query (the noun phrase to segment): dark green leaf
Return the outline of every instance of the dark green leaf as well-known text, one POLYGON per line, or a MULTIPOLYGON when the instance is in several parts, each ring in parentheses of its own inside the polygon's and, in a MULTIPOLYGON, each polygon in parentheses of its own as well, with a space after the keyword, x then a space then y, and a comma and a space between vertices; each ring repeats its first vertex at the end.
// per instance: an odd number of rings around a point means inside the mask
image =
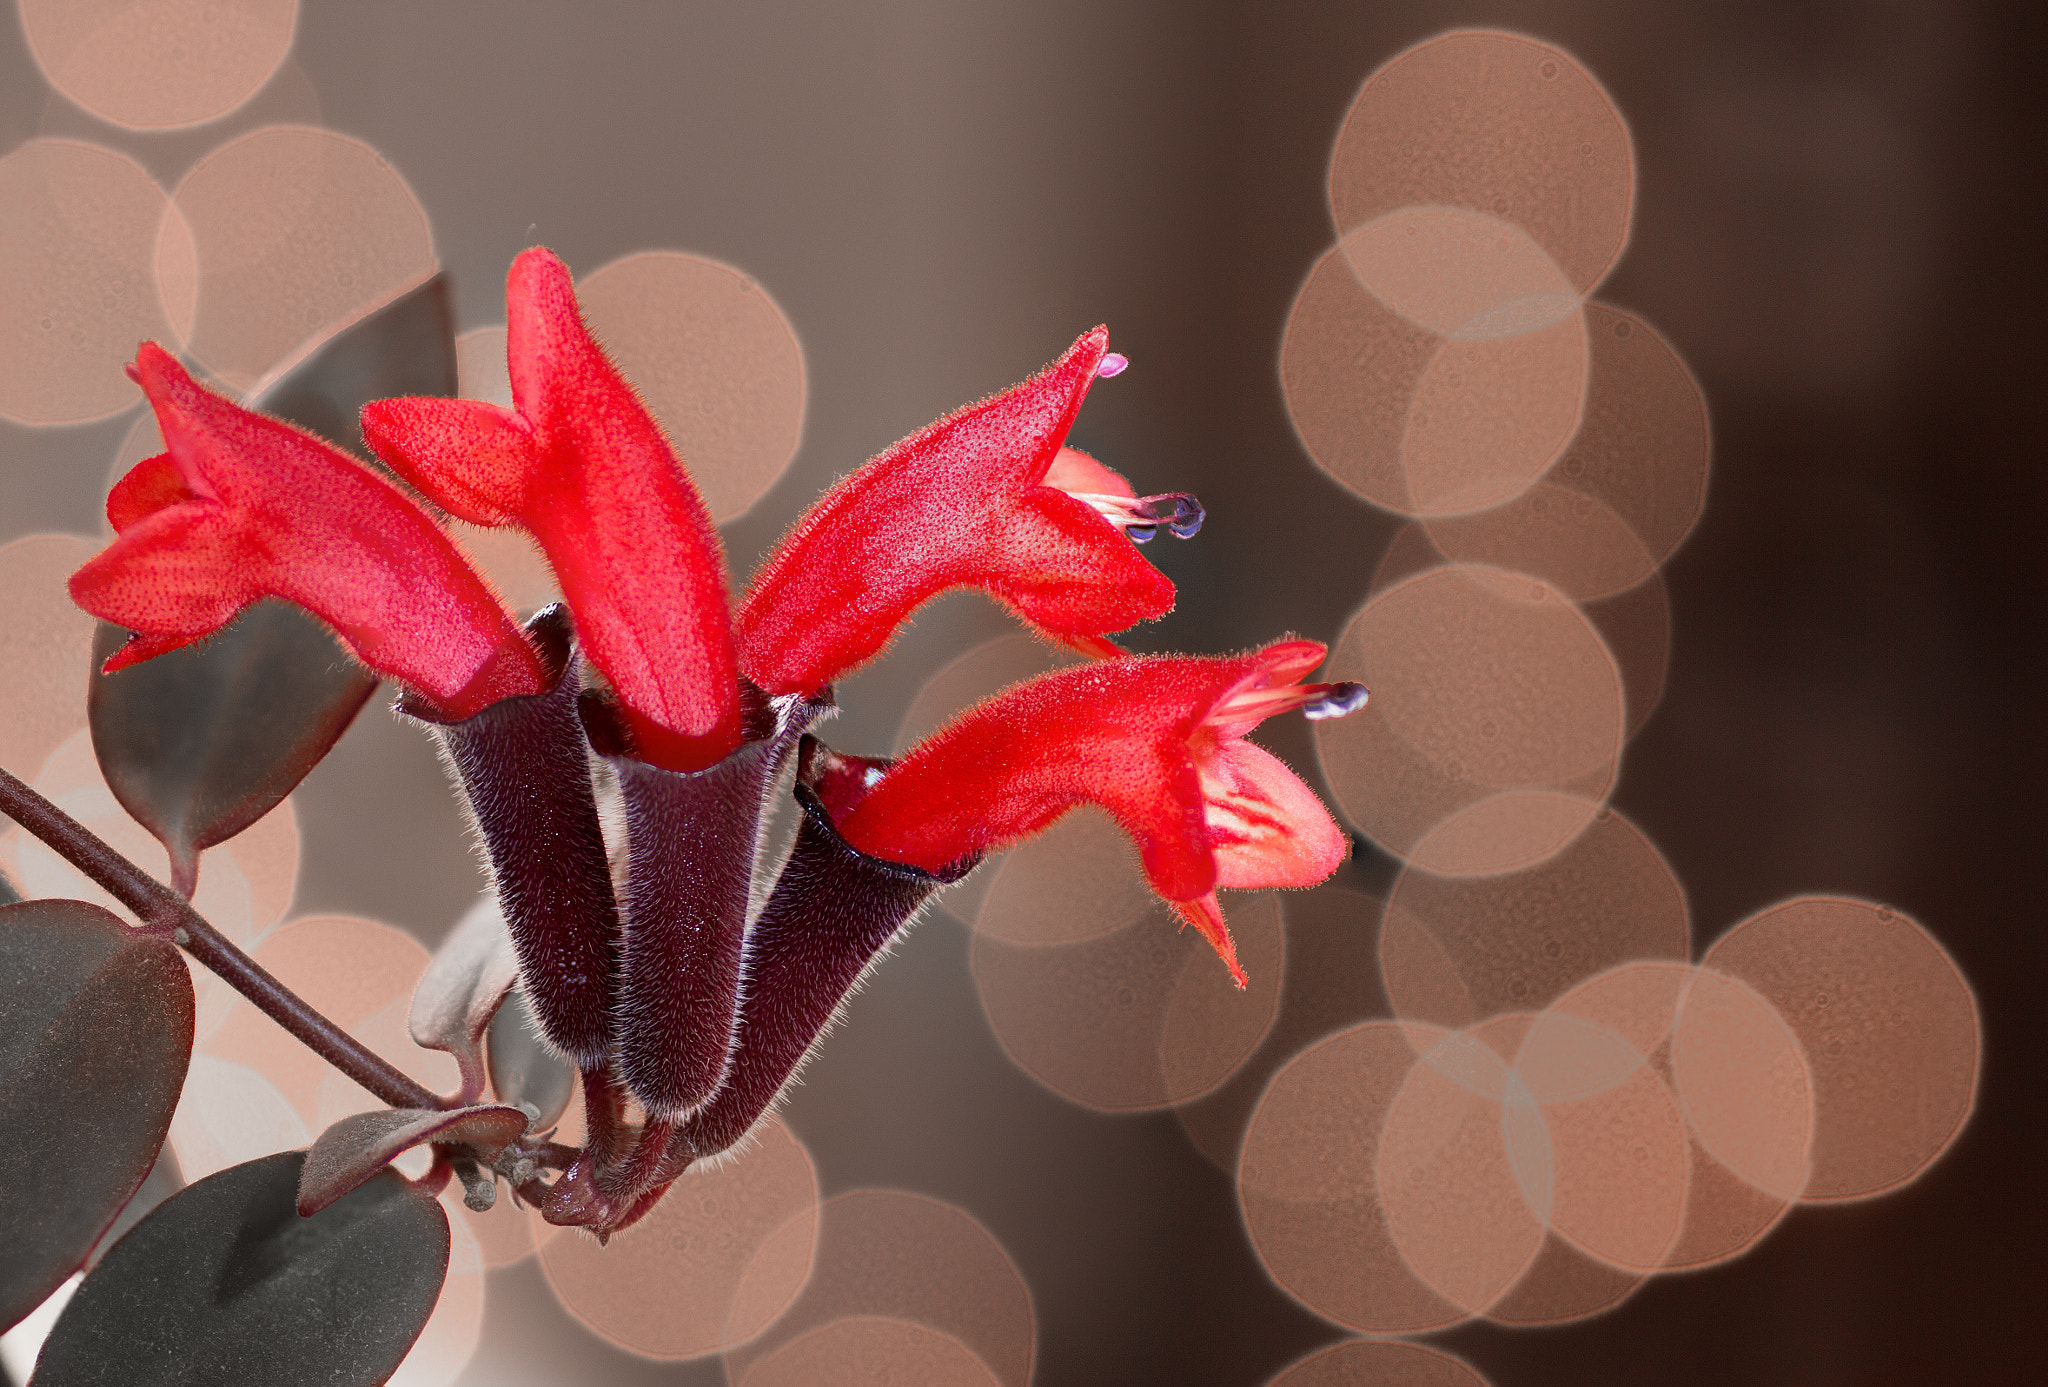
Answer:
MULTIPOLYGON (((197 853, 240 832, 276 805, 331 748, 375 688, 376 677, 352 660, 324 625, 297 608, 266 601, 210 640, 110 676, 94 674, 88 702, 95 751, 110 787, 128 812, 166 844, 180 886, 195 878, 197 853)), ((252 389, 245 402, 366 456, 357 418, 362 404, 392 395, 452 394, 457 386, 452 314, 444 277, 436 275, 314 342, 252 389)), ((125 637, 118 628, 102 625, 94 647, 95 670, 125 637)))
POLYGON ((302 1214, 313 1215, 353 1191, 409 1148, 428 1142, 471 1146, 487 1161, 528 1130, 528 1115, 516 1108, 499 1105, 479 1105, 453 1110, 396 1109, 358 1113, 342 1119, 326 1129, 308 1150, 301 1175, 297 1207, 302 1214))
POLYGON ((73 901, 43 900, 0 906, 0 1145, 0 1329, 16 1322, 76 1269, 149 1171, 163 1143, 185 1077, 193 1037, 194 1001, 189 972, 171 943, 143 936, 97 906, 73 901))
POLYGON ((135 1227, 83 1282, 45 1344, 34 1380, 43 1387, 154 1387, 275 1387, 279 1384, 376 1384, 391 1376, 428 1320, 445 1277, 450 1231, 438 1202, 386 1171, 313 1217, 302 1219, 294 1208, 304 1153, 286 1152, 230 1168, 185 1189, 135 1227))
MULTIPOLYGON (((181 885, 196 877, 197 853, 240 832, 276 805, 332 747, 376 687, 377 677, 348 657, 323 625, 299 609, 271 600, 253 606, 215 638, 109 675, 94 673, 87 696, 94 750, 109 786, 128 812, 165 844, 181 885)), ((127 637, 120 628, 101 623, 94 645, 95 670, 127 637)))

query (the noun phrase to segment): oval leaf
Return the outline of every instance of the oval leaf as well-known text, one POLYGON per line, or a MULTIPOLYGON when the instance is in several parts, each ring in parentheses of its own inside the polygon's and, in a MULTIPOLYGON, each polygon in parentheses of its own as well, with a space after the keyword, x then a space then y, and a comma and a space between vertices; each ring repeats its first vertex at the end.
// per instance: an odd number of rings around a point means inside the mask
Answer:
MULTIPOLYGON (((352 660, 324 625, 296 607, 265 601, 210 640, 110 676, 94 674, 87 699, 93 743, 108 785, 127 811, 167 846, 176 882, 189 893, 199 852, 240 832, 277 804, 331 748, 376 687, 376 677, 352 660)), ((453 323, 445 280, 438 274, 309 344, 249 392, 244 402, 366 455, 357 418, 363 403, 394 395, 451 394, 457 386, 453 323)), ((118 628, 101 624, 94 648, 95 672, 126 636, 118 628)))
POLYGON ((505 919, 495 897, 484 897, 467 913, 437 951, 415 989, 409 1014, 409 1030, 416 1044, 453 1054, 461 1069, 464 1098, 474 1098, 484 1090, 485 1074, 481 1047, 484 1033, 518 977, 517 962, 505 919))
POLYGON ((142 1183, 163 1144, 184 1081, 193 1039, 194 995, 188 971, 170 942, 140 935, 97 906, 75 901, 43 900, 0 907, 0 1131, 0 1306, 0 1329, 18 1322, 82 1263, 98 1238, 142 1183))
POLYGON ((522 991, 514 990, 499 1011, 488 1029, 487 1052, 491 1089, 503 1103, 532 1108, 534 1129, 546 1129, 560 1118, 573 1095, 576 1074, 571 1064, 548 1050, 522 991))
POLYGON ((516 1108, 499 1105, 480 1105, 454 1110, 397 1109, 356 1113, 329 1126, 308 1150, 300 1179, 297 1207, 300 1215, 315 1215, 369 1180, 403 1152, 427 1141, 473 1146, 483 1160, 490 1160, 528 1129, 528 1115, 516 1108))
POLYGON ((165 1202, 115 1246, 80 1286, 43 1348, 34 1379, 44 1387, 121 1383, 122 1387, 204 1383, 211 1387, 272 1387, 280 1383, 376 1384, 395 1372, 435 1306, 446 1271, 451 1234, 438 1201, 386 1171, 309 1220, 298 1216, 295 1205, 304 1152, 286 1152, 220 1171, 165 1202))
POLYGON ((377 686, 377 677, 347 656, 323 624, 297 608, 269 599, 251 608, 214 638, 106 676, 96 671, 127 637, 121 628, 101 622, 95 640, 88 708, 94 749, 109 787, 128 812, 167 847, 179 888, 190 891, 199 851, 238 834, 280 802, 330 749, 377 686))

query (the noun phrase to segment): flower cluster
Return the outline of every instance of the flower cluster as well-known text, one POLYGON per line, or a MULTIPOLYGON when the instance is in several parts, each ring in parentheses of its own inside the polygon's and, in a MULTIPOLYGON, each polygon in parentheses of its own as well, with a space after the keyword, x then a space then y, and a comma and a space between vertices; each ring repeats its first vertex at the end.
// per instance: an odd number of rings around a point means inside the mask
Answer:
POLYGON ((683 1168, 736 1142, 771 1106, 864 968, 934 890, 1085 802, 1102 807, 1139 845, 1145 875, 1242 980, 1216 889, 1312 885, 1336 868, 1347 842, 1322 805, 1285 765, 1244 738, 1262 719, 1293 708, 1332 717, 1364 702, 1359 686, 1303 683, 1324 647, 1292 638, 1232 658, 1130 657, 1107 636, 1171 610, 1175 591, 1135 546, 1165 527, 1186 538, 1201 525, 1201 508, 1186 494, 1147 496, 1064 440, 1093 382, 1125 367, 1098 327, 1037 376, 915 432, 840 482, 796 524, 734 604, 716 531, 671 443, 586 329, 564 264, 533 248, 510 270, 507 309, 512 408, 440 397, 379 400, 362 411, 364 437, 395 474, 445 513, 476 524, 521 526, 540 544, 567 600, 521 628, 425 507, 370 467, 312 436, 210 394, 161 348, 145 343, 131 372, 157 412, 167 451, 136 466, 108 498, 116 540, 71 579, 78 604, 133 633, 108 670, 205 638, 266 595, 293 601, 326 621, 361 662, 403 686, 398 707, 440 737, 489 853, 524 992, 549 1042, 582 1070, 590 1143, 544 1195, 548 1218, 606 1233, 640 1215, 683 1168), (997 694, 894 763, 833 752, 808 734, 832 706, 832 683, 876 655, 921 602, 962 585, 991 593, 1035 630, 1094 658, 997 694), (765 900, 748 910, 763 815, 792 760, 803 817, 796 846, 765 900), (596 809, 593 768, 602 761, 617 782, 626 828, 623 876, 616 880, 596 809))

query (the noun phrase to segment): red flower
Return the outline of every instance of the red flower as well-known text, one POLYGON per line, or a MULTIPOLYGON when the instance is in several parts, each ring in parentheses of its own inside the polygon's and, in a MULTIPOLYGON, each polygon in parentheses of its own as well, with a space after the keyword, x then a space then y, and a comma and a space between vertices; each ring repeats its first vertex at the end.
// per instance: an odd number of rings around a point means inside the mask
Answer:
POLYGON ((450 513, 484 526, 517 523, 538 539, 576 616, 577 638, 616 692, 640 758, 667 769, 691 772, 715 763, 740 744, 742 720, 722 552, 706 509, 661 429, 588 332, 581 318, 566 267, 547 250, 533 247, 516 258, 507 286, 508 351, 514 411, 475 401, 412 397, 373 402, 361 414, 365 436, 384 461, 450 513))
POLYGON ((1181 495, 1137 499, 1117 474, 1070 450, 1068 466, 1054 469, 1063 441, 1094 378, 1122 369, 1123 358, 1106 355, 1107 331, 1098 327, 1034 379, 946 417, 893 446, 834 487, 803 517, 761 568, 734 622, 742 671, 770 694, 819 694, 832 680, 882 650, 900 623, 924 600, 957 585, 988 590, 1043 632, 1095 654, 1119 653, 1099 637, 1171 610, 1174 586, 1141 557, 1122 530, 1141 526, 1140 539, 1162 523, 1185 535, 1200 524, 1200 508, 1181 495))
POLYGON ((200 387, 170 354, 146 342, 129 370, 155 410, 168 451, 139 463, 111 492, 106 512, 118 538, 69 580, 78 606, 135 634, 104 665, 109 673, 216 633, 252 602, 274 595, 306 608, 330 624, 363 663, 416 689, 458 719, 505 697, 538 693, 548 686, 538 659, 495 595, 433 521, 397 488, 354 459, 300 429, 246 410, 200 387))
POLYGON ((1016 686, 977 706, 883 774, 837 827, 849 844, 870 855, 934 872, 977 851, 1004 847, 1042 831, 1078 802, 1098 804, 1136 841, 1151 886, 1209 939, 1241 985, 1245 982, 1214 894, 1216 889, 1311 885, 1326 878, 1345 857, 1347 840, 1312 792, 1276 757, 1243 739, 1261 720, 1300 706, 1312 717, 1341 715, 1363 705, 1366 690, 1355 684, 1298 684, 1326 653, 1321 643, 1292 639, 1234 658, 1141 657, 1074 667, 1016 686))

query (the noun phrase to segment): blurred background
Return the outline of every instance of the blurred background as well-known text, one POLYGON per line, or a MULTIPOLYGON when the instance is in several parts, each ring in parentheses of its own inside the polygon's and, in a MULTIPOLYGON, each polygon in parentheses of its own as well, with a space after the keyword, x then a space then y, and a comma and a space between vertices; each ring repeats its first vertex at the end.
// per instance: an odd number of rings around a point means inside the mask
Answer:
MULTIPOLYGON (((632 252, 675 249, 738 267, 771 297, 801 344, 804 401, 795 460, 722 533, 740 576, 829 481, 935 416, 1025 377, 1099 321, 1133 368, 1094 390, 1072 438, 1148 492, 1194 491, 1210 513, 1200 538, 1147 551, 1180 587, 1178 610, 1128 638, 1140 650, 1233 651, 1292 631, 1335 644, 1403 525, 1318 469, 1291 425, 1278 364, 1291 303, 1335 238, 1327 192, 1332 143, 1362 81, 1396 53, 1449 26, 1501 26, 1558 45, 1605 85, 1634 138, 1634 231, 1597 297, 1651 322, 1692 368, 1712 418, 1712 475, 1699 525, 1662 571, 1671 629, 1663 699, 1624 754, 1611 800, 1661 851, 1685 888, 1696 948, 1787 895, 1829 892, 1887 902, 1925 924, 1974 987, 1984 1034, 1976 1112, 1948 1154, 1912 1187, 1875 1201, 1800 1210, 1734 1263, 1654 1280, 1608 1314, 1554 1328, 1470 1324, 1430 1338, 1500 1384, 2013 1381, 2040 1357, 2048 1103, 2039 1031, 2044 749, 2033 702, 2043 671, 2041 343, 2040 10, 2023 4, 1427 4, 1223 6, 864 4, 748 8, 610 3, 20 4, 0 27, 0 154, 37 139, 104 145, 182 201, 200 244, 200 332, 207 330, 206 227, 265 215, 264 174, 206 212, 195 167, 225 143, 275 123, 337 131, 382 156, 424 216, 348 202, 329 233, 341 245, 391 244, 386 286, 436 261, 452 276, 459 331, 502 325, 504 269, 523 246, 548 244, 581 276, 632 252), (262 85, 228 111, 121 105, 146 85, 89 58, 95 34, 132 9, 122 50, 204 65, 234 51, 262 85)), ((1039 1383, 1256 1382, 1345 1333, 1275 1287, 1250 1248, 1231 1178, 1170 1111, 1118 1116, 1064 1100, 1012 1064, 978 1001, 969 928, 935 914, 871 981, 785 1111, 826 1196, 873 1187, 911 1191, 962 1208, 1002 1247, 1030 1290, 1039 1383)), ((471 904, 478 881, 459 817, 426 740, 373 706, 294 798, 304 848, 292 911, 387 920, 432 946, 471 904)), ((0 421, 0 542, 40 531, 97 535, 107 479, 139 413, 114 395, 17 390, 0 421)), ((472 1382, 723 1382, 720 1360, 656 1364, 605 1345, 561 1312, 531 1260, 492 1274, 472 1382)), ((930 607, 874 668, 841 686, 835 746, 882 754, 926 682, 951 659, 1013 628, 992 603, 956 595, 930 607)), ((1371 980, 1377 914, 1355 909, 1332 936, 1361 963, 1339 1020, 1387 1014, 1371 980)), ((0 202, 16 307, 62 263, 0 202)), ((214 369, 242 385, 325 319, 308 324, 219 346, 214 369)), ((53 352, 27 315, 0 303, 0 358, 23 381, 53 352)), ((1333 886, 1368 898, 1387 891, 1396 864, 1365 841, 1333 886)), ((1274 722, 1260 739, 1316 781, 1315 745, 1298 723, 1274 722)))

